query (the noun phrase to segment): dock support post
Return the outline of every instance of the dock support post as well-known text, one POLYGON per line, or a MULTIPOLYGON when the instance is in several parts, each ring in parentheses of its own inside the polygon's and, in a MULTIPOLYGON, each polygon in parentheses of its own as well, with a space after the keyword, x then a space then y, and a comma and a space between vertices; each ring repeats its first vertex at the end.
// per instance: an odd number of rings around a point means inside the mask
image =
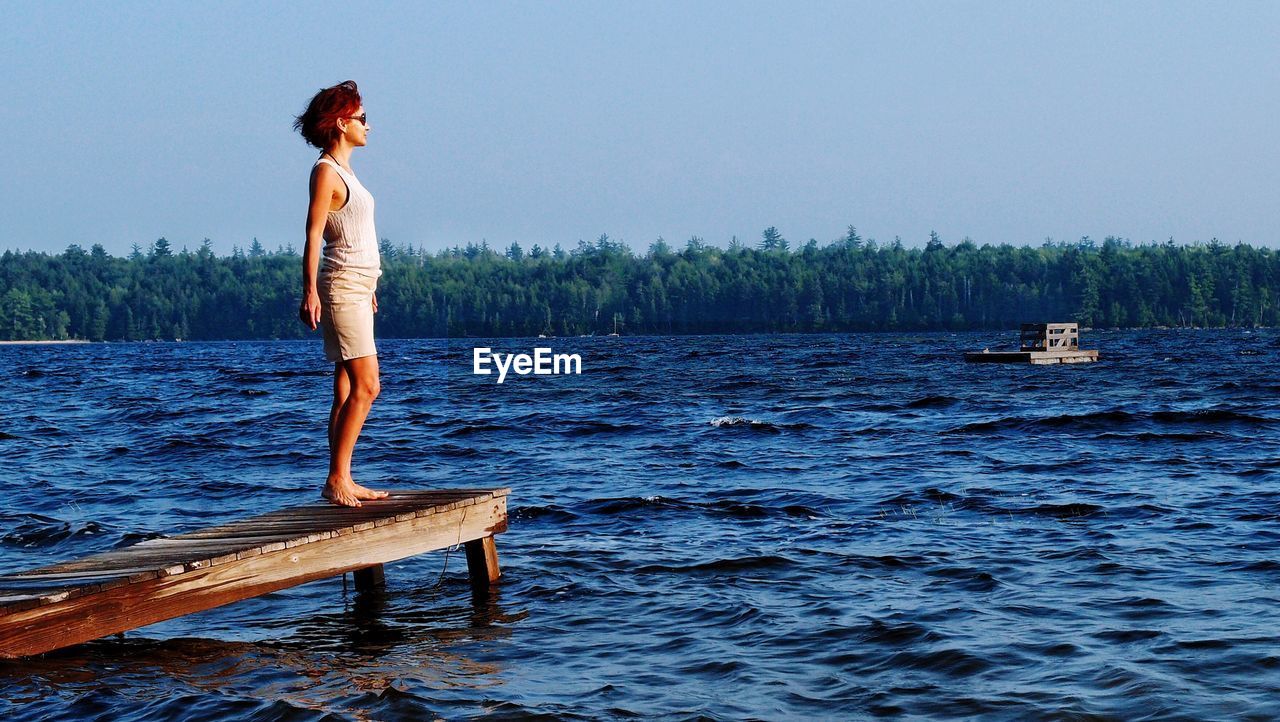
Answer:
POLYGON ((477 592, 482 592, 498 581, 500 574, 495 540, 492 535, 464 543, 470 580, 473 590, 477 592))
POLYGON ((383 564, 376 564, 370 566, 355 570, 353 576, 355 588, 357 593, 363 593, 385 588, 385 576, 383 564))

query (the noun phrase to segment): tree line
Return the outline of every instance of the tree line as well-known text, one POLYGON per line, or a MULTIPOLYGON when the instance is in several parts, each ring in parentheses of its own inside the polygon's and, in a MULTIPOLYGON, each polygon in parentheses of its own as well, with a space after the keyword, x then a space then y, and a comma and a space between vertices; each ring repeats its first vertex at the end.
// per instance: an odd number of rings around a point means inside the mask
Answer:
MULTIPOLYGON (((735 239, 724 249, 694 237, 676 249, 660 238, 641 255, 605 235, 571 249, 473 244, 432 252, 382 241, 383 273, 379 286, 378 335, 384 337, 425 337, 644 334, 1012 329, 1024 322, 1073 320, 1089 327, 1230 327, 1279 325, 1280 253, 1240 243, 1138 244, 1112 237, 1038 246, 978 245, 968 238, 949 246, 933 233, 922 249, 865 239, 851 225, 843 236, 825 245, 813 239, 795 248, 772 226, 751 247, 735 239)), ((255 238, 249 249, 218 257, 207 239, 196 251, 175 251, 163 237, 144 250, 136 245, 127 257, 114 257, 97 244, 87 251, 75 244, 59 254, 6 251, 0 258, 0 340, 292 339, 308 335, 296 316, 300 291, 300 255, 290 246, 268 252, 255 238)))

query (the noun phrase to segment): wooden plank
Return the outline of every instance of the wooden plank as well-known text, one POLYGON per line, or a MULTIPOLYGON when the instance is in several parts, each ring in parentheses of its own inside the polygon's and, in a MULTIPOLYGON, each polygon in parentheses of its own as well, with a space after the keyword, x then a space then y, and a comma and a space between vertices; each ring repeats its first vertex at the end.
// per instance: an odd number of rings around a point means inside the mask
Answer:
MULTIPOLYGON (((332 527, 345 516, 347 522, 367 517, 360 509, 349 509, 326 504, 318 509, 331 519, 322 519, 274 534, 253 537, 204 539, 186 535, 148 540, 130 547, 23 572, 22 576, 59 575, 65 580, 68 574, 109 571, 118 575, 122 569, 136 575, 138 568, 151 568, 158 574, 171 575, 193 569, 209 567, 354 532, 355 525, 331 531, 313 531, 307 528, 316 525, 332 527)), ((433 490, 424 492, 395 492, 392 500, 370 501, 370 506, 382 507, 374 526, 431 514, 445 507, 431 505, 473 492, 467 490, 433 490), (385 516, 408 508, 394 517, 385 516)), ((53 591, 64 594, 73 588, 74 582, 64 583, 45 580, 46 603, 53 591)), ((467 499, 470 503, 506 495, 510 489, 485 490, 467 499)), ((251 532, 260 520, 278 514, 271 513, 239 522, 243 532, 251 532)), ((27 590, 31 582, 0 576, 0 592, 7 586, 18 585, 27 590)), ((0 610, 11 605, 0 600, 0 610)), ((94 589, 71 591, 77 595, 94 589)), ((12 602, 27 605, 28 599, 12 602)))
MULTIPOLYGON (((122 578, 117 575, 126 574, 136 580, 161 575, 168 576, 231 561, 261 553, 261 549, 216 555, 220 550, 199 549, 200 554, 209 558, 204 560, 186 561, 197 549, 186 549, 175 555, 174 550, 158 555, 147 547, 176 543, 174 538, 160 540, 151 540, 131 548, 108 553, 91 558, 94 563, 81 563, 64 564, 24 573, 21 577, 0 579, 0 586, 15 587, 39 593, 38 600, 48 603, 99 590, 107 585, 116 586, 129 581, 129 577, 122 578)), ((329 532, 320 532, 301 539, 290 540, 282 544, 271 545, 277 548, 288 548, 301 544, 328 538, 329 532)), ((29 593, 0 601, 0 606, 30 606, 33 596, 29 593)))
MULTIPOLYGON (((360 508, 345 508, 330 504, 301 506, 272 512, 245 520, 237 521, 168 538, 169 539, 214 537, 238 534, 251 529, 292 528, 296 525, 307 528, 320 527, 331 524, 347 525, 354 519, 361 520, 394 515, 420 509, 424 506, 439 506, 459 502, 464 505, 480 503, 492 497, 495 490, 436 490, 419 492, 397 492, 388 499, 366 501, 360 508)), ((499 489, 500 495, 506 496, 510 489, 499 489)))
POLYGON ((1075 350, 1078 346, 1079 334, 1078 323, 1073 322, 1065 323, 1044 323, 1022 324, 1020 331, 1020 351, 1027 352, 1058 351, 1075 350))
POLYGON ((166 560, 186 560, 197 558, 202 554, 217 554, 236 549, 287 541, 292 537, 286 536, 253 538, 242 542, 227 540, 213 544, 176 542, 163 546, 135 546, 124 549, 59 563, 38 569, 0 577, 0 589, 5 585, 5 580, 10 576, 27 576, 45 574, 56 574, 118 568, 143 564, 162 564, 166 560))
MULTIPOLYGON (((344 528, 367 522, 375 523, 381 519, 393 519, 399 516, 413 516, 423 510, 413 506, 396 506, 398 507, 375 510, 353 509, 349 515, 317 519, 267 520, 257 519, 249 520, 245 523, 214 528, 166 538, 172 540, 226 539, 249 536, 262 536, 283 535, 344 528)), ((469 505, 441 499, 439 507, 469 505)))
POLYGON ((1033 353, 1028 361, 1032 364, 1039 365, 1082 363, 1098 361, 1098 352, 1094 350, 1077 350, 1079 351, 1059 352, 1033 353))
MULTIPOLYGON (((267 552, 321 540, 330 536, 346 534, 434 513, 439 509, 454 509, 509 495, 510 488, 494 489, 465 489, 396 491, 387 499, 369 501, 361 508, 345 508, 326 503, 311 504, 272 512, 249 519, 187 534, 148 540, 130 547, 57 564, 24 574, 46 573, 57 574, 148 566, 164 569, 182 563, 187 569, 225 563, 230 555, 252 556, 255 546, 267 552), (207 546, 201 545, 206 539, 212 543, 207 546)), ((0 576, 0 590, 6 585, 0 576)))
POLYGON ((464 546, 468 567, 470 581, 474 592, 484 592, 499 580, 500 574, 495 540, 491 535, 472 541, 466 542, 464 546))
POLYGON ((380 564, 376 564, 365 568, 354 570, 353 575, 354 583, 357 593, 365 593, 378 590, 385 587, 385 574, 384 565, 380 564))
POLYGON ((331 576, 486 537, 505 531, 507 522, 506 495, 473 505, 373 528, 349 536, 339 536, 290 548, 282 548, 214 566, 166 576, 150 571, 151 577, 30 609, 0 609, 0 659, 37 654, 331 576))

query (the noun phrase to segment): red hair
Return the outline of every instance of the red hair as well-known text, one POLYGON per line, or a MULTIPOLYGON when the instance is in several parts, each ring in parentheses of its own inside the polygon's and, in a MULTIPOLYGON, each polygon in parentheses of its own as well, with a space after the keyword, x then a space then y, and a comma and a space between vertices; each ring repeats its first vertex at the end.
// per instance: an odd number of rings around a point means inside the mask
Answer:
POLYGON ((293 128, 302 134, 307 143, 323 150, 327 148, 335 142, 341 133, 337 125, 338 119, 349 118, 363 104, 355 81, 348 80, 334 86, 320 90, 311 100, 303 113, 295 118, 293 128))

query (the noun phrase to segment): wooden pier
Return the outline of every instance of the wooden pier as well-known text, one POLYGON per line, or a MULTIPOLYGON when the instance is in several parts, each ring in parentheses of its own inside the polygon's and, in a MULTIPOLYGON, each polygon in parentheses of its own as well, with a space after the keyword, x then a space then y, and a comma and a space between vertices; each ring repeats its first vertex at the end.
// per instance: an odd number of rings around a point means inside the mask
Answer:
POLYGON ((28 571, 0 576, 0 658, 12 658, 42 653, 351 571, 359 592, 382 585, 384 563, 438 549, 464 545, 472 587, 483 591, 500 577, 494 535, 507 530, 507 488, 391 492, 388 499, 365 501, 361 508, 345 508, 320 501, 178 536, 149 540, 125 548, 28 571))
POLYGON ((1080 350, 1078 323, 1038 323, 1034 324, 1021 324, 1020 347, 1018 351, 997 351, 965 352, 964 359, 968 362, 1013 363, 1029 363, 1035 365, 1083 363, 1098 361, 1098 350, 1080 350))

